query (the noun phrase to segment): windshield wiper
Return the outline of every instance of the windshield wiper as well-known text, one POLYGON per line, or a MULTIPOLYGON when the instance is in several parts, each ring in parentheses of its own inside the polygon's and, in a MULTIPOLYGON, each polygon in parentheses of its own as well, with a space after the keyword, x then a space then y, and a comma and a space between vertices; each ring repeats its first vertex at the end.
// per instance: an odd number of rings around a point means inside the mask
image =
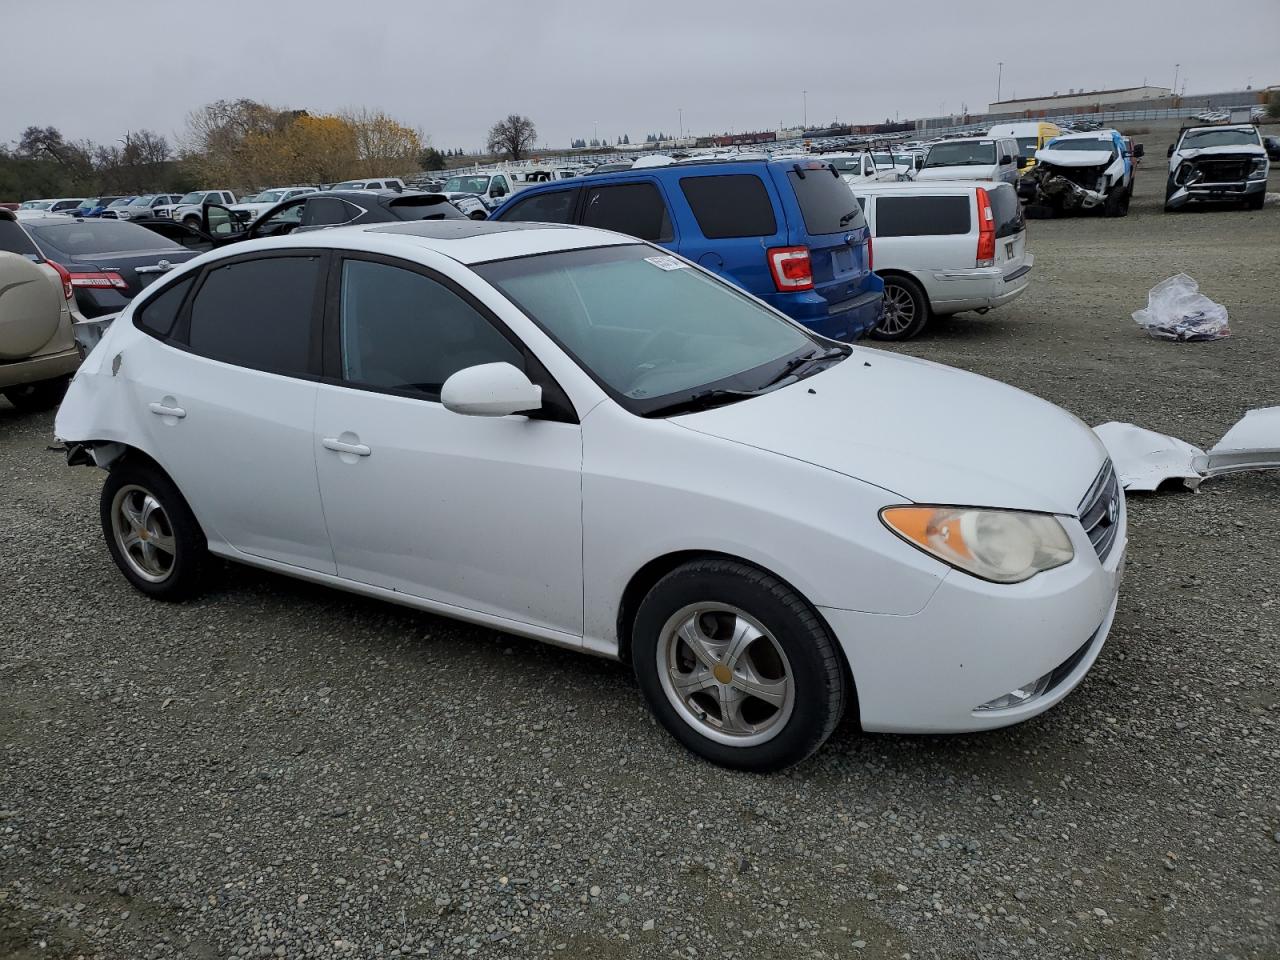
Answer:
POLYGON ((693 412, 731 403, 757 395, 758 391, 743 391, 719 388, 714 388, 701 391, 645 412, 645 417, 654 417, 693 412))
POLYGON ((842 358, 848 355, 845 348, 835 346, 819 352, 807 354, 793 358, 786 363, 776 375, 763 386, 768 387, 776 385, 795 375, 804 367, 840 357, 842 358))

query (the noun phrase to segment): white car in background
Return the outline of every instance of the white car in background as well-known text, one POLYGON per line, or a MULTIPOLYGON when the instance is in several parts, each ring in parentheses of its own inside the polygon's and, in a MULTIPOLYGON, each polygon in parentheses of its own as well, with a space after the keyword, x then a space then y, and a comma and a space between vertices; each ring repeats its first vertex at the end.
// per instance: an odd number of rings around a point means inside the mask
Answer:
POLYGON ((204 203, 215 204, 229 207, 237 202, 235 194, 229 190, 193 190, 179 198, 171 205, 158 208, 156 214, 160 218, 168 218, 194 228, 199 228, 201 221, 201 216, 204 203))
POLYGON ((167 211, 180 197, 175 194, 149 194, 135 197, 127 203, 118 206, 111 204, 102 212, 102 218, 124 220, 160 217, 162 210, 167 211))
POLYGON ((319 192, 315 187, 286 187, 265 190, 230 206, 233 213, 240 213, 245 215, 241 219, 252 221, 279 203, 297 197, 319 192))
POLYGON ((349 180, 334 184, 327 189, 333 190, 392 190, 398 192, 404 191, 405 186, 401 178, 376 178, 370 179, 349 180))
POLYGON ((1020 151, 1015 138, 972 137, 947 139, 931 145, 915 177, 916 181, 951 179, 1001 181, 1016 184, 1020 167, 1020 151))
POLYGON ((1013 301, 1026 290, 1035 258, 1027 249, 1027 231, 1016 189, 1006 183, 942 180, 938 181, 858 184, 852 187, 866 217, 873 239, 875 272, 885 281, 883 320, 869 335, 880 340, 906 340, 919 334, 931 318, 971 310, 983 313, 1013 301))
POLYGON ((58 214, 69 214, 83 203, 84 198, 58 198, 54 199, 41 199, 24 201, 18 206, 18 211, 35 211, 43 215, 51 213, 58 214))
POLYGON ((100 500, 105 543, 127 582, 156 599, 175 600, 199 590, 208 554, 631 663, 656 717, 686 746, 718 764, 771 771, 804 758, 826 741, 850 703, 868 731, 953 732, 1000 728, 1046 711, 1079 684, 1101 651, 1114 617, 1126 543, 1124 499, 1099 437, 1067 412, 1018 390, 956 369, 826 340, 668 250, 615 233, 586 228, 457 219, 336 228, 221 248, 183 265, 131 303, 79 370, 55 421, 70 461, 109 469, 100 500))

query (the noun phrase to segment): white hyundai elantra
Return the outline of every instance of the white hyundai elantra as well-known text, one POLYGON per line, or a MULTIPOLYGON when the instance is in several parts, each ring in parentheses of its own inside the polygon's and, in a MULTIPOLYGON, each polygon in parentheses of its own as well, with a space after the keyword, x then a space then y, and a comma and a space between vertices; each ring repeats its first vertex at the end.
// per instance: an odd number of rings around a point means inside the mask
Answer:
POLYGON ((79 370, 56 421, 72 461, 106 468, 101 522, 111 556, 134 587, 158 599, 179 599, 197 589, 209 554, 630 662, 655 714, 684 745, 716 763, 756 770, 778 769, 815 751, 850 705, 866 731, 967 732, 1007 725, 1045 711, 1078 685, 1099 654, 1114 616, 1126 542, 1124 499, 1100 441, 1069 413, 1016 389, 955 369, 824 340, 690 262, 621 235, 584 228, 458 220, 343 228, 234 245, 188 262, 134 300, 79 370))

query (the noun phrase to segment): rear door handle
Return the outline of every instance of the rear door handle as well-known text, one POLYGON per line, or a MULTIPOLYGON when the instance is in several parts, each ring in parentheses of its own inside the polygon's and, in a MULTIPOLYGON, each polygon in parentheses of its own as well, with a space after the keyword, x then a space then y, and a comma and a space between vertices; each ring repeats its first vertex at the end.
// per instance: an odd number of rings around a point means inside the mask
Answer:
POLYGON ((157 402, 152 402, 147 406, 154 415, 172 417, 179 419, 186 417, 186 410, 177 406, 172 406, 157 402))
POLYGON ((331 451, 363 457, 369 456, 372 452, 367 445, 360 443, 349 443, 336 438, 323 438, 322 443, 324 448, 331 451))

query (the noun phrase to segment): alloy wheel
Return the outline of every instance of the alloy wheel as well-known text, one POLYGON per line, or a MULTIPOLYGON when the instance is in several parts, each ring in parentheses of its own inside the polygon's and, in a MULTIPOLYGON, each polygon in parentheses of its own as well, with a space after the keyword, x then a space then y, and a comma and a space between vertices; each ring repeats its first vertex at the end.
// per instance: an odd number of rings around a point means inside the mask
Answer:
POLYGON ((172 573, 176 556, 175 536, 171 522, 163 507, 153 494, 141 486, 131 484, 121 487, 112 501, 111 516, 112 530, 119 551, 133 572, 146 581, 153 583, 164 582, 172 573))
POLYGON ((795 683, 790 664, 779 642, 761 624, 737 607, 716 603, 702 603, 680 609, 667 621, 660 635, 656 653, 659 678, 668 700, 685 722, 711 740, 734 746, 752 746, 773 739, 785 726, 795 706, 795 683))
POLYGON ((896 284, 886 283, 884 291, 884 302, 882 318, 878 330, 887 335, 897 335, 905 333, 916 320, 916 303, 910 292, 905 288, 896 284))

